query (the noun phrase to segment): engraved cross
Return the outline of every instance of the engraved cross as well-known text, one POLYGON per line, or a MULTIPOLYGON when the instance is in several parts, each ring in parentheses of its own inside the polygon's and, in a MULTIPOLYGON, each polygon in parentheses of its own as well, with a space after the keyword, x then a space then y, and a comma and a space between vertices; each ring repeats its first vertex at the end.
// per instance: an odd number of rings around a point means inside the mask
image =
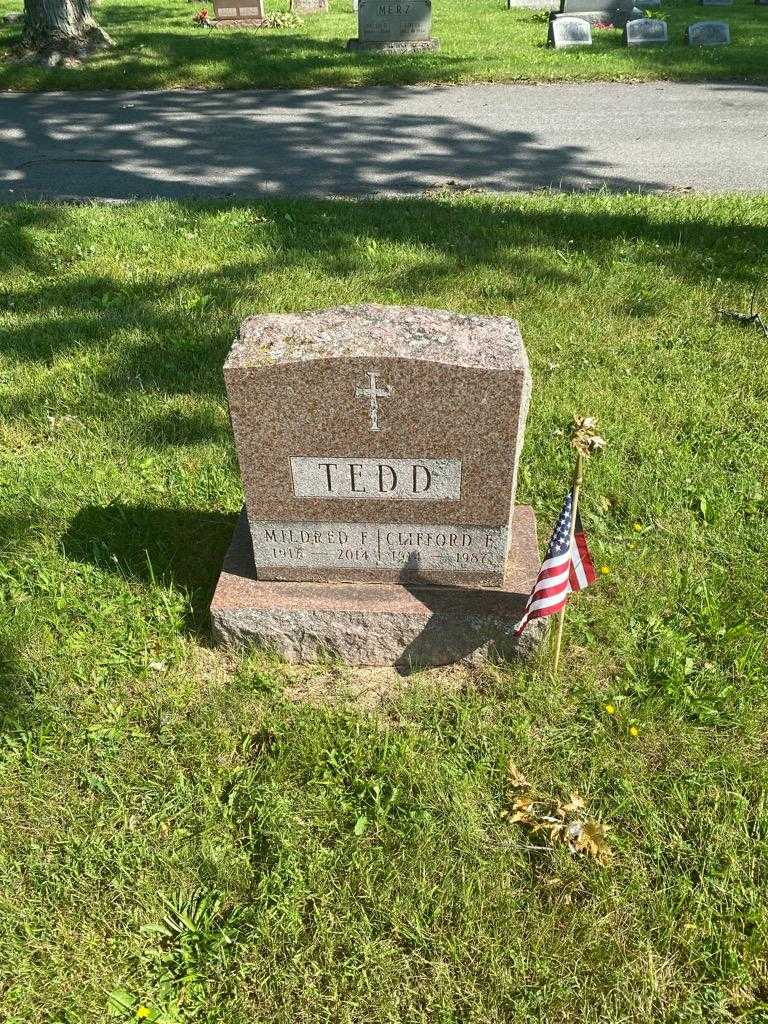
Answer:
POLYGON ((370 400, 369 414, 371 431, 379 431, 378 414, 379 408, 378 403, 378 399, 391 397, 392 392, 390 386, 384 385, 379 388, 376 381, 377 371, 368 371, 369 387, 356 389, 356 397, 361 398, 366 398, 370 400))

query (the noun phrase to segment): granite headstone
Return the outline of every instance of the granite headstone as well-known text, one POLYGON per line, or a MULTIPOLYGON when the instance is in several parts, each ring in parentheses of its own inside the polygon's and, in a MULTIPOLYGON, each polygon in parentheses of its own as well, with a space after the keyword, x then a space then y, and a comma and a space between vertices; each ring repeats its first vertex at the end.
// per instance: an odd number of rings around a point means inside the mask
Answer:
POLYGON ((358 38, 348 40, 347 47, 353 50, 373 50, 385 53, 402 53, 435 50, 439 48, 439 41, 431 36, 432 18, 432 0, 359 0, 357 9, 358 19, 358 38))
POLYGON ((703 21, 689 25, 686 30, 686 40, 689 45, 696 46, 705 46, 726 45, 730 43, 730 32, 728 23, 717 21, 703 21))
POLYGON ((329 0, 290 0, 290 9, 292 13, 302 16, 318 13, 328 13, 329 9, 329 0))
POLYGON ((588 20, 582 17, 562 15, 550 18, 548 36, 548 45, 552 46, 557 49, 592 45, 592 39, 591 26, 588 20))
POLYGON ((554 18, 566 16, 577 16, 587 21, 592 25, 597 24, 609 25, 619 28, 623 28, 627 21, 642 17, 642 11, 634 5, 633 0, 561 0, 559 13, 553 16, 554 18))
POLYGON ((628 21, 624 29, 623 41, 626 46, 642 46, 663 45, 668 43, 668 27, 666 21, 659 19, 642 18, 628 21))
POLYGON ((264 21, 264 7, 263 0, 251 0, 241 3, 226 2, 226 0, 213 0, 214 15, 216 24, 222 27, 248 27, 249 25, 258 26, 264 21))
POLYGON ((225 365, 225 379, 259 578, 297 580, 418 580, 436 583, 500 585, 504 578, 519 456, 531 385, 526 354, 516 324, 507 318, 471 316, 419 308, 361 306, 306 314, 255 316, 246 321, 225 365))
POLYGON ((421 665, 484 659, 489 653, 526 654, 535 648, 547 627, 537 621, 518 639, 513 630, 540 567, 533 510, 515 505, 517 470, 531 388, 527 357, 517 323, 505 317, 475 316, 422 308, 365 305, 301 314, 258 315, 245 321, 224 367, 225 381, 245 497, 244 507, 210 608, 215 636, 224 643, 266 643, 290 660, 313 660, 330 651, 351 664, 421 665))

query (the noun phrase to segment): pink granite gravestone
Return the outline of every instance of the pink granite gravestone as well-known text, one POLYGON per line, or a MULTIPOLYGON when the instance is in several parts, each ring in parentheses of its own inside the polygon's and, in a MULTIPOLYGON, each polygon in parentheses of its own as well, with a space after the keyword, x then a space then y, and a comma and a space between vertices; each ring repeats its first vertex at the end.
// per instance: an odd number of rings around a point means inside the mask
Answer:
POLYGON ((261 27, 265 17, 263 0, 245 0, 241 3, 234 0, 230 3, 225 0, 213 0, 216 27, 234 28, 261 27))
MULTIPOLYGON (((534 518, 530 509, 515 509, 516 476, 531 388, 527 357, 516 322, 504 317, 467 316, 445 311, 368 305, 301 314, 260 315, 247 319, 225 365, 225 379, 246 505, 212 608, 214 628, 223 640, 240 641, 250 636, 275 645, 288 657, 305 659, 308 649, 330 649, 349 661, 363 664, 444 662, 478 655, 478 651, 520 649, 510 630, 539 566, 534 518)), ((539 638, 535 632, 525 637, 528 647, 539 638)))

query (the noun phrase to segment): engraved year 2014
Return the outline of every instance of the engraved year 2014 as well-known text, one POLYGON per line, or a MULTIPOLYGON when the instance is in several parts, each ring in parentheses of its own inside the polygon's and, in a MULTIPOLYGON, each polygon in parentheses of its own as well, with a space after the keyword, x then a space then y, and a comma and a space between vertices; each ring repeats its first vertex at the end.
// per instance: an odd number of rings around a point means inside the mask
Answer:
MULTIPOLYGON (((303 561, 306 555, 305 548, 298 546, 281 546, 271 548, 271 555, 274 560, 297 561, 303 561)), ((336 554, 336 560, 340 562, 368 562, 371 558, 369 551, 358 548, 340 548, 336 554)))

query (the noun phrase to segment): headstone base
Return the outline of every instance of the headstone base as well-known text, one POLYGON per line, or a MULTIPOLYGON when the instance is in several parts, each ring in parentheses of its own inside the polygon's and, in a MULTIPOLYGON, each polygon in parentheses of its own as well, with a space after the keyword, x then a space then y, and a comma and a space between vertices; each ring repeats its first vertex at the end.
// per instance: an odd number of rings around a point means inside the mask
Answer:
POLYGON ((535 518, 532 508, 520 505, 514 511, 505 587, 494 589, 386 584, 279 582, 257 580, 246 516, 241 513, 211 604, 212 629, 216 641, 233 647, 252 642, 273 650, 290 662, 313 662, 332 656, 350 665, 393 665, 403 671, 458 662, 480 663, 494 656, 528 657, 536 650, 546 633, 546 620, 533 620, 520 638, 514 637, 513 626, 519 619, 540 567, 535 518))
POLYGON ((349 39, 347 43, 347 49, 359 52, 372 52, 397 55, 406 53, 435 51, 439 50, 440 44, 438 39, 431 38, 424 40, 407 40, 382 42, 378 41, 367 41, 356 39, 349 39))

